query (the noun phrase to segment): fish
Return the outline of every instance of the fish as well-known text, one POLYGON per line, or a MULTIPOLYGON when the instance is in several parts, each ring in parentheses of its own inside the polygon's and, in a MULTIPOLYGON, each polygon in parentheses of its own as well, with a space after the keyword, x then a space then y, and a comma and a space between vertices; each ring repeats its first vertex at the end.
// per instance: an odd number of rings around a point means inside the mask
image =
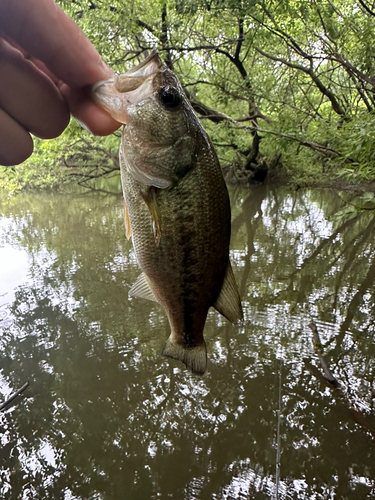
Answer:
POLYGON ((231 215, 229 196, 217 156, 208 136, 195 113, 176 75, 162 61, 157 51, 153 51, 145 60, 125 73, 95 84, 91 90, 92 98, 116 120, 123 124, 119 156, 124 202, 125 235, 132 240, 137 262, 142 272, 130 290, 128 295, 158 302, 165 310, 172 330, 161 354, 182 362, 194 374, 203 375, 207 368, 207 350, 203 332, 209 308, 213 307, 233 324, 243 320, 241 301, 229 258, 231 215))

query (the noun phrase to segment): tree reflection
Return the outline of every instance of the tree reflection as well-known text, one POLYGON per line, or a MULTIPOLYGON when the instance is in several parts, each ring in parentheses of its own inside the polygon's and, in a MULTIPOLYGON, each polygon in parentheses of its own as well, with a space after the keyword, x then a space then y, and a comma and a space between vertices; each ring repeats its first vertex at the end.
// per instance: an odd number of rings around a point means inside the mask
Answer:
POLYGON ((322 378, 307 325, 310 317, 316 318, 335 376, 346 385, 349 397, 370 420, 372 409, 374 306, 373 302, 374 254, 373 240, 374 220, 368 213, 335 226, 330 218, 341 206, 331 193, 262 188, 247 193, 239 192, 233 197, 233 224, 232 255, 245 306, 245 324, 236 328, 211 311, 205 331, 210 354, 208 374, 201 379, 191 375, 174 362, 159 356, 170 329, 164 312, 156 303, 128 299, 127 292, 139 273, 131 246, 124 237, 121 198, 114 196, 98 197, 35 195, 3 201, 0 208, 3 219, 9 221, 2 234, 3 243, 27 249, 31 257, 29 278, 18 290, 0 325, 1 376, 14 389, 31 380, 25 397, 0 417, 1 440, 0 457, 0 498, 74 498, 133 499, 146 498, 217 499, 268 498, 275 494, 276 432, 279 376, 282 382, 281 461, 280 498, 361 498, 375 494, 373 479, 375 475, 374 444, 364 427, 355 422, 348 408, 322 378))

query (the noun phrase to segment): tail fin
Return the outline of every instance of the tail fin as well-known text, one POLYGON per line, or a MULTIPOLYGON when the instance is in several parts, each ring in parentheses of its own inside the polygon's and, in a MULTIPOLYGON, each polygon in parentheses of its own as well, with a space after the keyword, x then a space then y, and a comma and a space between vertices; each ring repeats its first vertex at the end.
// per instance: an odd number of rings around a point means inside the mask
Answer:
POLYGON ((205 342, 195 347, 188 347, 182 344, 172 342, 171 336, 167 341, 163 350, 162 355, 178 360, 184 363, 189 370, 194 374, 203 375, 206 370, 207 366, 207 352, 205 342))

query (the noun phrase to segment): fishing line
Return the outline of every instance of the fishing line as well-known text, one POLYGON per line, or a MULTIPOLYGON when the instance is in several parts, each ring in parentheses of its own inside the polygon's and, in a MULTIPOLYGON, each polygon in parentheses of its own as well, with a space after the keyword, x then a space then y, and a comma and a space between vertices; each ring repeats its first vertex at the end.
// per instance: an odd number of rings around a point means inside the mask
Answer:
POLYGON ((275 472, 276 482, 276 495, 274 499, 279 500, 279 492, 280 470, 281 440, 280 428, 281 424, 281 416, 282 394, 282 366, 283 364, 282 359, 279 359, 279 376, 278 399, 277 422, 276 450, 276 468, 275 472))
POLYGON ((281 459, 281 431, 282 409, 282 398, 283 376, 283 367, 285 354, 284 350, 282 346, 282 340, 286 331, 286 324, 285 311, 282 317, 282 323, 281 330, 279 338, 278 355, 276 359, 278 360, 278 397, 277 399, 278 403, 278 407, 276 412, 277 416, 276 433, 276 453, 275 476, 275 491, 274 500, 280 500, 280 481, 281 459))

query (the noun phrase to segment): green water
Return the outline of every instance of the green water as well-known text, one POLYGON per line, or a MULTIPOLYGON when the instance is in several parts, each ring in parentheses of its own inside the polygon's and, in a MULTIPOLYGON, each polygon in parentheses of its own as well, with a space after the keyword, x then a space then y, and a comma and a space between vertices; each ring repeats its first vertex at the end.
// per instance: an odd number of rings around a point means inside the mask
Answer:
POLYGON ((23 396, 0 414, 0 499, 141 499, 212 500, 257 499, 375 499, 375 415, 373 403, 375 307, 374 288, 375 266, 375 216, 368 210, 347 221, 336 215, 344 205, 335 192, 268 187, 232 191, 232 232, 231 259, 244 304, 245 324, 235 327, 211 310, 204 330, 208 349, 208 370, 203 379, 192 375, 180 364, 159 355, 170 332, 166 315, 159 304, 129 297, 127 292, 139 273, 132 247, 124 235, 121 194, 102 192, 79 194, 23 194, 9 199, 0 196, 0 403, 27 381, 31 381, 23 396), (308 323, 315 320, 329 367, 341 386, 340 392, 326 383, 308 323))

